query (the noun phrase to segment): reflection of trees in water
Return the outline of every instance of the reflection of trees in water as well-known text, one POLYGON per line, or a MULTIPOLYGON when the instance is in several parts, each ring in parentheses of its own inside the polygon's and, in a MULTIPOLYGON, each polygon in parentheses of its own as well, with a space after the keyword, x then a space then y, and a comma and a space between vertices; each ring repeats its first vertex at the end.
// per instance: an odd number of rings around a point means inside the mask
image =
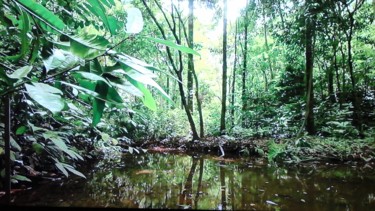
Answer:
POLYGON ((193 156, 192 159, 192 165, 189 172, 184 188, 180 194, 180 198, 179 203, 180 206, 188 207, 192 207, 192 188, 193 178, 195 171, 197 165, 198 159, 193 156))
POLYGON ((352 208, 359 210, 367 204, 375 206, 368 194, 375 192, 375 186, 371 177, 366 180, 358 176, 364 172, 353 173, 353 169, 345 170, 320 167, 314 170, 294 169, 285 169, 264 165, 235 163, 203 157, 174 155, 148 154, 144 158, 138 157, 126 158, 124 167, 102 170, 97 171, 89 182, 88 191, 94 202, 106 206, 136 208, 169 208, 216 209, 249 210, 253 209, 262 210, 272 210, 276 208, 284 209, 296 209, 329 207, 352 208), (273 205, 268 201, 278 205, 273 205), (365 180, 368 184, 364 184, 365 180))

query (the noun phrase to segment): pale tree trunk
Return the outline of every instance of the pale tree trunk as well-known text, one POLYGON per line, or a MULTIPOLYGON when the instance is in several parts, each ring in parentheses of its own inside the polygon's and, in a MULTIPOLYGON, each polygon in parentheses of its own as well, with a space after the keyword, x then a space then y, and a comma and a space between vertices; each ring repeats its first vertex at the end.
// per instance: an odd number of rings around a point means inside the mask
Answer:
MULTIPOLYGON (((193 54, 189 54, 188 57, 188 65, 187 84, 188 93, 187 100, 187 106, 190 111, 193 112, 193 82, 193 69, 194 67, 193 54)), ((188 42, 188 46, 193 49, 193 45, 194 27, 194 0, 189 0, 189 8, 188 27, 188 38, 189 36, 188 42)))
MULTIPOLYGON (((203 118, 202 105, 203 98, 204 97, 199 94, 199 81, 196 72, 195 73, 194 59, 193 55, 191 55, 191 61, 189 56, 189 61, 188 61, 190 65, 189 70, 189 72, 191 72, 195 82, 195 95, 197 103, 197 107, 199 116, 199 120, 200 138, 204 137, 204 122, 203 118)), ((184 35, 186 39, 186 41, 189 45, 189 47, 193 49, 194 45, 193 32, 188 34, 186 31, 186 27, 183 26, 184 35)), ((194 0, 189 0, 189 8, 191 9, 191 13, 189 13, 193 16, 194 0)), ((180 14, 178 12, 178 19, 182 26, 184 23, 180 14)), ((189 32, 191 28, 192 32, 194 27, 194 22, 191 23, 189 22, 189 32)), ((190 21, 190 15, 189 17, 189 21, 190 21)), ((191 19, 193 22, 193 18, 191 19)))
POLYGON ((238 23, 236 20, 235 33, 235 42, 234 46, 235 50, 234 55, 234 63, 233 67, 232 82, 231 100, 231 114, 230 112, 231 118, 231 127, 234 127, 235 111, 234 104, 235 106, 235 92, 236 78, 237 60, 237 47, 238 27, 238 23))
MULTIPOLYGON (((263 13, 264 27, 264 33, 265 47, 267 54, 268 59, 267 57, 267 59, 269 67, 270 74, 271 80, 274 78, 273 70, 272 65, 271 58, 269 54, 268 38, 267 33, 267 24, 265 14, 265 5, 263 4, 263 11, 262 15, 263 13)), ((267 81, 266 87, 268 87, 268 83, 267 81)), ((267 89, 266 90, 267 92, 267 89)))
POLYGON ((227 0, 223 0, 224 6, 223 25, 223 57, 222 76, 222 91, 221 114, 220 129, 220 133, 225 135, 226 131, 226 122, 225 118, 226 110, 227 87, 227 0))
MULTIPOLYGON (((247 109, 248 109, 247 102, 246 84, 247 72, 247 54, 248 48, 247 44, 248 40, 248 13, 246 8, 245 18, 244 33, 244 41, 243 60, 242 79, 242 97, 241 95, 242 101, 242 127, 246 127, 247 126, 246 122, 246 118, 245 114, 247 109)), ((249 4, 249 2, 247 2, 247 7, 249 4)))

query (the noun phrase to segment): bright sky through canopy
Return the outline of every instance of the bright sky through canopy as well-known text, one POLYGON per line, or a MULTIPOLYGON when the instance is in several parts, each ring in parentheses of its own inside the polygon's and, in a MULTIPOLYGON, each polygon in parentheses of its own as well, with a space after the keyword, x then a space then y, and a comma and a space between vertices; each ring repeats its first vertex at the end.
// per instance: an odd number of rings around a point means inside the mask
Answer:
MULTIPOLYGON (((205 6, 202 6, 205 4, 195 0, 194 12, 194 16, 203 22, 211 22, 214 14, 216 12, 215 9, 210 9, 205 6)), ((245 8, 247 0, 227 0, 228 10, 228 14, 227 12, 229 22, 234 22, 240 15, 241 9, 245 8)), ((183 12, 187 15, 188 11, 188 0, 186 0, 179 3, 182 7, 183 12)), ((162 4, 165 10, 170 8, 170 0, 162 0, 162 4)), ((223 0, 219 0, 217 4, 217 6, 223 8, 223 0)))
MULTIPOLYGON (((228 0, 228 21, 233 22, 240 16, 241 9, 244 9, 246 5, 247 0, 228 0)), ((224 2, 220 1, 220 5, 221 4, 224 2)))

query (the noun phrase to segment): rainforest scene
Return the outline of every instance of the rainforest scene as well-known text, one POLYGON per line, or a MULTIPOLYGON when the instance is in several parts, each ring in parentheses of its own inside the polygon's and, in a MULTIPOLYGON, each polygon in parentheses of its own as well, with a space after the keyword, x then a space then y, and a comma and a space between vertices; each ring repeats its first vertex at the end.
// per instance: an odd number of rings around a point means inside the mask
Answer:
POLYGON ((76 0, 0 0, 0 179, 0 208, 38 208, 47 207, 155 209, 240 210, 375 210, 375 0, 76 0))

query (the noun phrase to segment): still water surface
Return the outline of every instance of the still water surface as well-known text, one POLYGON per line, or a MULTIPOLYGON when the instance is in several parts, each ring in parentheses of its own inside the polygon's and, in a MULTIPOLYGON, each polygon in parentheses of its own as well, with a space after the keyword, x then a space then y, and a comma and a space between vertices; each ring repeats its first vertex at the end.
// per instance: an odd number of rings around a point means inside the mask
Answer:
POLYGON ((14 198, 14 204, 31 206, 96 207, 155 209, 183 209, 216 210, 224 209, 233 210, 346 210, 375 210, 375 171, 368 167, 354 167, 350 165, 316 164, 310 164, 306 166, 283 168, 272 166, 263 160, 247 158, 225 159, 206 155, 192 156, 181 154, 157 154, 147 153, 136 155, 124 155, 120 162, 113 163, 101 161, 90 172, 86 172, 87 179, 77 178, 58 183, 47 183, 39 186, 14 198))

